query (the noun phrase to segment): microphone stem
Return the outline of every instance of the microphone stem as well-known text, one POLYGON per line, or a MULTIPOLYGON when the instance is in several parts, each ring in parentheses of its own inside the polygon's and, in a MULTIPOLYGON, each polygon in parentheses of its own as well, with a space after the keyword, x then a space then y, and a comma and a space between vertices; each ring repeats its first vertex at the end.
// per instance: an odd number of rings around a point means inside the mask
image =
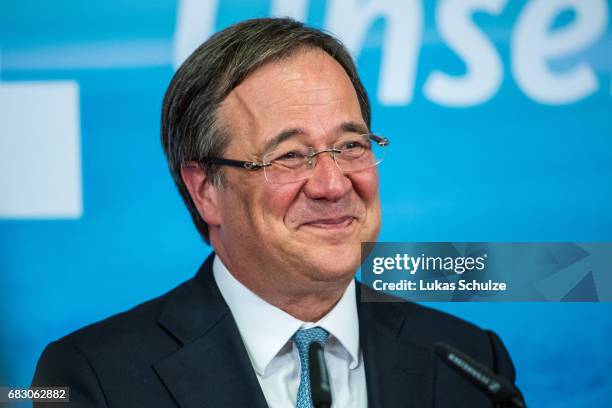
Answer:
POLYGON ((513 397, 512 401, 505 403, 496 403, 493 408, 527 408, 523 401, 519 399, 513 397))

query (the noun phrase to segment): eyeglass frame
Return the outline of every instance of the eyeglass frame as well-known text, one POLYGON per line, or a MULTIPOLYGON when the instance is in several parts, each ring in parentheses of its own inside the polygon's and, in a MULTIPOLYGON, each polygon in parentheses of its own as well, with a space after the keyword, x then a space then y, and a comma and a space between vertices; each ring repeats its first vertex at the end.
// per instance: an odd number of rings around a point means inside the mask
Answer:
MULTIPOLYGON (((259 170, 272 165, 272 162, 269 163, 249 161, 243 161, 212 156, 204 159, 202 162, 203 164, 225 166, 245 169, 253 171, 259 170)), ((368 138, 376 143, 381 147, 387 147, 390 143, 389 139, 383 136, 371 133, 366 133, 361 136, 368 136, 368 138)), ((331 152, 335 162, 335 153, 340 153, 340 150, 336 149, 332 148, 324 149, 313 153, 308 156, 308 160, 311 160, 321 153, 331 152)))

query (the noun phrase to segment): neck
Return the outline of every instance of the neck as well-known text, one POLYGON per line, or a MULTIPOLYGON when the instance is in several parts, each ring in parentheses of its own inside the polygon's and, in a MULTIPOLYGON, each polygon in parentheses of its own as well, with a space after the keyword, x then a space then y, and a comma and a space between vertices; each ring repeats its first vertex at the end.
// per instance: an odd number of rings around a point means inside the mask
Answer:
POLYGON ((342 297, 348 285, 348 282, 334 289, 324 293, 316 291, 312 291, 301 295, 297 294, 292 297, 274 299, 271 297, 265 300, 299 320, 306 322, 316 322, 329 313, 342 297))
POLYGON ((275 272, 263 273, 253 273, 253 268, 249 267, 245 270, 236 264, 232 263, 232 258, 225 256, 222 250, 216 253, 234 278, 258 296, 270 304, 284 311, 297 319, 306 322, 316 322, 326 315, 340 300, 353 278, 352 274, 339 280, 329 281, 320 281, 306 278, 298 279, 294 273, 291 280, 286 279, 290 274, 279 274, 277 268, 275 272), (270 279, 260 279, 264 276, 270 279))

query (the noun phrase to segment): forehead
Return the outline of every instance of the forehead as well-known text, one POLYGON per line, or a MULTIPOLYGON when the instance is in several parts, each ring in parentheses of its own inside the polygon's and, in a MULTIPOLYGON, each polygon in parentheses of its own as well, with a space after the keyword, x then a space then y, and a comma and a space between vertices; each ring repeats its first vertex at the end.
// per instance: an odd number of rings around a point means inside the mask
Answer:
POLYGON ((340 64, 325 52, 318 49, 307 49, 296 52, 288 58, 267 63, 253 72, 237 87, 225 99, 220 108, 221 119, 230 127, 233 140, 238 139, 240 143, 256 142, 261 143, 279 133, 291 128, 300 128, 307 136, 327 134, 331 133, 343 123, 350 122, 363 123, 360 106, 353 86, 348 76, 340 64))

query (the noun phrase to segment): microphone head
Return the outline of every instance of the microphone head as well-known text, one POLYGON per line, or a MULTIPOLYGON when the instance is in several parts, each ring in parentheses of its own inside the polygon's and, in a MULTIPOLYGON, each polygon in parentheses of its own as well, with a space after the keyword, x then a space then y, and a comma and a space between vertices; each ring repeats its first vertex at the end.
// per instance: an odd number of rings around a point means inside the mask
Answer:
POLYGON ((433 347, 433 352, 447 365, 461 376, 479 389, 494 401, 504 403, 511 403, 517 407, 525 407, 524 401, 522 395, 518 389, 508 381, 492 372, 489 368, 471 358, 448 344, 441 342, 437 342, 433 347))
POLYGON ((311 389, 312 401, 315 408, 331 407, 332 402, 330 382, 324 357, 324 352, 321 344, 317 342, 312 342, 309 347, 309 369, 311 389))

